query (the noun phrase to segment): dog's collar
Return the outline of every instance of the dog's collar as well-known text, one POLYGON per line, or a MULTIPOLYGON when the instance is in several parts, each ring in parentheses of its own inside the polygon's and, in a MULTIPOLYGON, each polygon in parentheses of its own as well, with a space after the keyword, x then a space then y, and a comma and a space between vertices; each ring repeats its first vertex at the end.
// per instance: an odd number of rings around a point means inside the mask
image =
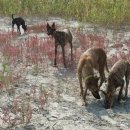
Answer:
POLYGON ((88 80, 90 78, 94 77, 94 75, 89 75, 88 77, 87 75, 84 79, 84 81, 88 80))

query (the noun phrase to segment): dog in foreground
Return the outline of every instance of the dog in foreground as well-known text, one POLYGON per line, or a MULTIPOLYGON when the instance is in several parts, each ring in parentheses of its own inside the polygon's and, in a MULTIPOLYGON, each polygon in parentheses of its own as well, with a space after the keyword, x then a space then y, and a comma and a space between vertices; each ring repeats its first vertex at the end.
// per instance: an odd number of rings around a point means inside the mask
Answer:
POLYGON ((87 91, 89 89, 95 98, 100 99, 99 91, 100 87, 105 80, 106 80, 104 72, 105 67, 107 68, 105 69, 109 72, 107 64, 107 57, 105 51, 101 48, 91 48, 89 49, 80 56, 82 57, 80 57, 77 69, 78 77, 80 85, 80 91, 81 89, 80 95, 81 95, 83 100, 83 104, 86 104, 85 99, 86 101, 86 97, 87 91), (95 76, 94 73, 94 69, 98 70, 98 71, 100 75, 101 81, 99 86, 98 83, 99 77, 95 76), (83 86, 82 81, 83 79, 85 86, 85 90, 83 90, 83 86))
POLYGON ((17 29, 17 33, 18 31, 21 35, 20 28, 21 25, 25 33, 27 30, 27 25, 25 25, 25 20, 21 17, 14 18, 14 15, 12 13, 12 28, 14 31, 14 26, 16 23, 17 29))
POLYGON ((71 61, 72 59, 72 35, 69 29, 66 29, 62 31, 56 31, 56 27, 54 22, 51 26, 47 23, 47 34, 52 36, 53 38, 54 36, 55 42, 55 53, 54 66, 57 66, 57 60, 56 62, 57 53, 57 49, 58 45, 60 45, 62 49, 63 58, 64 66, 65 67, 66 67, 65 52, 64 48, 67 43, 69 43, 71 48, 71 61))
POLYGON ((123 78, 125 77, 126 84, 125 93, 125 98, 127 98, 128 88, 130 76, 130 65, 128 61, 120 60, 116 62, 113 66, 110 71, 110 73, 108 77, 108 82, 106 88, 106 93, 105 91, 101 91, 105 94, 105 99, 104 104, 105 102, 105 108, 107 109, 112 107, 113 105, 114 99, 114 95, 116 91, 116 90, 119 86, 120 88, 118 96, 118 101, 120 101, 122 97, 122 91, 124 87, 124 82, 123 78))

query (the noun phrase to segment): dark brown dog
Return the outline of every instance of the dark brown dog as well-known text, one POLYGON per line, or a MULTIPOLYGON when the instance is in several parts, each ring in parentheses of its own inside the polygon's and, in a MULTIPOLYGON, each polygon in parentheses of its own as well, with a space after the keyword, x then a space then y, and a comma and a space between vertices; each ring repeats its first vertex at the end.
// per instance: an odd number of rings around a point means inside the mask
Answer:
POLYGON ((84 103, 85 103, 87 91, 88 88, 92 93, 95 98, 100 99, 99 93, 99 89, 102 84, 105 80, 104 68, 106 67, 107 71, 109 72, 107 64, 107 57, 105 51, 101 48, 92 48, 90 49, 89 49, 81 55, 78 65, 78 69, 77 67, 78 73, 78 77, 80 85, 80 91, 81 89, 80 95, 82 96, 84 103), (99 78, 95 76, 94 75, 94 69, 98 70, 100 75, 101 81, 99 86, 98 87, 98 82, 99 78), (85 91, 83 91, 82 79, 84 80, 85 86, 85 91))
POLYGON ((105 108, 107 109, 112 107, 113 105, 114 99, 114 95, 117 88, 120 87, 120 89, 118 97, 118 101, 122 100, 121 99, 122 93, 122 91, 124 87, 124 82, 123 77, 125 77, 126 82, 125 97, 126 98, 127 98, 128 88, 130 76, 130 66, 129 62, 122 60, 120 60, 116 62, 111 69, 110 73, 108 77, 108 83, 106 88, 106 92, 103 91, 103 92, 105 95, 105 108))
POLYGON ((27 30, 27 25, 25 25, 25 20, 24 19, 20 17, 14 18, 12 13, 12 20, 13 18, 12 23, 12 28, 14 31, 14 26, 16 23, 17 29, 17 33, 18 31, 21 35, 20 28, 21 25, 25 33, 27 30))
POLYGON ((55 55, 54 66, 57 66, 56 58, 57 56, 57 49, 58 45, 60 45, 62 49, 63 58, 64 66, 65 68, 66 66, 65 56, 65 52, 64 48, 67 42, 69 42, 71 49, 71 61, 72 59, 72 35, 70 31, 70 30, 67 29, 63 31, 56 31, 55 23, 51 24, 53 25, 51 27, 47 22, 47 34, 52 36, 53 38, 54 36, 55 42, 55 55))

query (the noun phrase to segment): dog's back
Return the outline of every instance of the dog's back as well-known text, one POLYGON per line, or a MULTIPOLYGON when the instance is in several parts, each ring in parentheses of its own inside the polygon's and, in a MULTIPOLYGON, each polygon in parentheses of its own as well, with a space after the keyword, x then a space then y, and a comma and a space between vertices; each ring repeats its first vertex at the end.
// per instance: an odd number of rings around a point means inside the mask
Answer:
POLYGON ((64 29, 63 32, 65 32, 66 40, 66 42, 72 43, 72 34, 69 29, 64 29))
POLYGON ((47 33, 48 35, 52 35, 55 39, 55 43, 61 45, 62 46, 66 44, 68 41, 71 45, 72 43, 72 34, 69 29, 60 30, 56 30, 56 27, 54 22, 51 27, 47 22, 47 33))
POLYGON ((110 71, 110 73, 108 77, 108 82, 113 82, 111 84, 116 81, 116 83, 117 81, 119 85, 120 83, 120 82, 126 74, 127 76, 129 72, 130 74, 130 65, 128 61, 120 60, 116 62, 113 66, 110 71))
POLYGON ((25 25, 25 20, 21 17, 16 17, 15 19, 12 13, 12 20, 13 18, 12 23, 13 24, 25 25))
POLYGON ((56 44, 65 45, 67 42, 72 43, 72 35, 68 29, 68 32, 60 31, 55 31, 53 35, 55 39, 55 42, 56 44))
POLYGON ((14 18, 13 13, 12 16, 12 29, 14 29, 14 26, 16 23, 17 27, 17 32, 18 30, 20 34, 21 33, 20 31, 20 27, 21 25, 25 33, 26 30, 27 32, 27 25, 25 25, 25 20, 21 17, 14 18))
POLYGON ((93 67, 98 70, 99 70, 99 66, 101 65, 102 67, 104 64, 108 72, 109 70, 108 71, 107 61, 107 57, 105 51, 101 48, 91 48, 89 49, 85 52, 82 54, 81 58, 87 56, 85 55, 90 56, 91 56, 91 57, 93 60, 93 67))

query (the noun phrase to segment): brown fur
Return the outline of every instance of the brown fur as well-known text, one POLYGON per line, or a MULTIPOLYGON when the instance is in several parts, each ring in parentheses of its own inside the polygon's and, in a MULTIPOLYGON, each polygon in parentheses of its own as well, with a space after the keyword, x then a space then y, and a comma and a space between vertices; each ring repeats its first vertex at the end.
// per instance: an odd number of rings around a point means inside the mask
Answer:
POLYGON ((120 89, 118 97, 118 101, 122 100, 121 99, 122 93, 122 91, 124 87, 124 82, 123 77, 125 77, 126 82, 125 97, 126 99, 127 97, 128 89, 130 74, 130 65, 128 61, 120 60, 116 62, 111 69, 110 73, 108 77, 108 83, 106 88, 106 92, 104 92, 105 96, 105 108, 111 108, 113 106, 114 96, 115 92, 118 87, 120 87, 120 89))
POLYGON ((98 91, 99 93, 99 89, 105 79, 104 69, 106 66, 107 71, 109 72, 107 64, 107 57, 105 51, 101 48, 91 48, 89 49, 81 55, 78 65, 78 69, 77 67, 78 73, 78 77, 80 85, 80 90, 81 90, 80 94, 82 97, 84 101, 85 102, 87 91, 88 88, 92 93, 94 97, 99 99, 100 97, 98 91), (98 79, 100 78, 95 77, 94 74, 94 69, 98 70, 100 75, 101 81, 99 87, 98 84, 98 79), (85 87, 85 91, 83 92, 82 78, 83 80, 84 78, 85 87))
POLYGON ((54 37, 55 41, 55 55, 54 66, 57 66, 57 60, 56 62, 57 52, 57 47, 60 45, 62 49, 63 58, 64 66, 65 68, 66 66, 65 53, 65 49, 64 49, 66 44, 69 43, 70 44, 71 52, 71 60, 73 60, 72 55, 73 55, 72 48, 72 40, 73 38, 71 33, 69 29, 65 29, 62 31, 58 31, 57 32, 56 27, 54 22, 51 27, 47 22, 47 33, 48 35, 52 35, 54 37))

